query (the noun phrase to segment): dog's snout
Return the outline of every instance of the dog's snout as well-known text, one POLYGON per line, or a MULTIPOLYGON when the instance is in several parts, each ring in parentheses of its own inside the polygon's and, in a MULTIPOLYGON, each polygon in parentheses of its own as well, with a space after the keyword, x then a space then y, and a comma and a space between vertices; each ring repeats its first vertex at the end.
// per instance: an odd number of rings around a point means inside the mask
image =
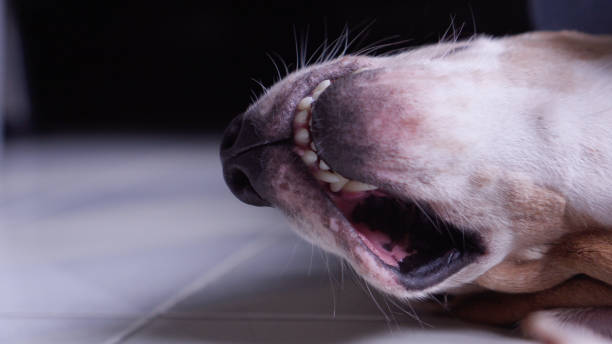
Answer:
POLYGON ((241 130, 243 121, 243 114, 234 118, 226 129, 224 133, 220 149, 223 158, 224 153, 231 149, 233 147, 237 140, 241 130))
POLYGON ((245 203, 256 206, 270 206, 270 203, 263 199, 256 191, 249 175, 249 166, 241 166, 240 163, 232 162, 227 165, 224 165, 224 178, 228 186, 234 195, 240 200, 245 203))
POLYGON ((262 172, 257 152, 249 152, 253 149, 258 147, 264 140, 259 136, 255 125, 246 119, 244 115, 240 115, 234 119, 226 129, 221 143, 220 152, 223 168, 223 172, 226 183, 234 195, 242 201, 248 204, 258 206, 269 206, 270 204, 255 190, 254 183, 256 183, 262 172))

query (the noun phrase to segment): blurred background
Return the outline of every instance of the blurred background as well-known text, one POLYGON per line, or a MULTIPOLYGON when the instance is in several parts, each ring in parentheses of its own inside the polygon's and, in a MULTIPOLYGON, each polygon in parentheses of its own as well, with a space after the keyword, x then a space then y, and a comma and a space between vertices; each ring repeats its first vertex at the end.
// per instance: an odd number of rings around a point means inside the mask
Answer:
POLYGON ((455 29, 468 38, 474 31, 497 35, 517 33, 530 28, 525 1, 494 4, 489 2, 447 1, 421 2, 417 1, 387 2, 374 6, 365 2, 281 1, 258 2, 238 1, 207 3, 199 1, 161 2, 103 2, 18 0, 8 4, 11 14, 7 29, 8 71, 20 71, 9 75, 6 130, 8 135, 115 131, 219 133, 231 118, 245 109, 251 101, 251 92, 260 93, 256 80, 269 87, 277 73, 268 55, 280 65, 283 59, 291 69, 295 68, 295 48, 307 39, 310 53, 327 37, 332 42, 347 26, 355 34, 369 25, 368 29, 355 44, 354 51, 373 43, 405 42, 382 48, 380 52, 439 41, 454 21, 455 29))
POLYGON ((275 211, 241 205, 223 184, 217 150, 223 128, 261 92, 259 83, 270 87, 276 76, 275 64, 295 69, 296 46, 311 52, 326 40, 334 41, 347 27, 354 41, 353 52, 372 44, 380 44, 379 53, 438 41, 445 36, 468 37, 475 33, 499 36, 539 29, 574 29, 595 33, 611 32, 612 3, 604 0, 430 1, 389 1, 373 3, 349 1, 218 1, 78 1, 0 0, 0 342, 5 343, 298 342, 444 342, 452 337, 455 342, 520 342, 515 332, 492 331, 422 314, 373 292, 341 262, 295 237, 275 211))

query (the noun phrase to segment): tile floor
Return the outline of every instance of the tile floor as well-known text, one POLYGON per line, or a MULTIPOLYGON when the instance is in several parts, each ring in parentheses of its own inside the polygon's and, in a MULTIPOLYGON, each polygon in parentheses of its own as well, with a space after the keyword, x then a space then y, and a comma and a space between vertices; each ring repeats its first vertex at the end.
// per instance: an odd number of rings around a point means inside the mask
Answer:
POLYGON ((231 195, 222 181, 215 140, 171 137, 97 137, 50 138, 9 143, 0 161, 0 343, 311 343, 527 343, 514 333, 473 326, 419 312, 420 321, 412 319, 406 305, 400 306, 372 291, 336 259, 303 242, 290 232, 283 218, 273 210, 245 206, 231 195))

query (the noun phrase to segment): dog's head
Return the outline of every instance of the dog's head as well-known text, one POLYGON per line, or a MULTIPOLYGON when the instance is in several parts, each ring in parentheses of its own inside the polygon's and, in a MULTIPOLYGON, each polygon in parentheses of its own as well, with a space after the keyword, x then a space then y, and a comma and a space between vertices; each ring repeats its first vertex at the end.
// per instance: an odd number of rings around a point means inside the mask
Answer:
POLYGON ((462 290, 503 260, 535 258, 570 227, 568 213, 581 211, 568 206, 567 172, 562 163, 576 149, 588 150, 589 146, 573 147, 572 139, 565 136, 574 123, 559 119, 558 103, 552 100, 574 93, 577 76, 566 64, 567 60, 596 58, 597 50, 578 58, 563 49, 563 40, 551 33, 499 39, 478 38, 469 41, 439 44, 387 57, 348 56, 296 71, 275 85, 246 111, 232 122, 226 131, 221 150, 225 179, 233 193, 244 202, 256 205, 272 205, 282 210, 302 237, 346 259, 360 275, 381 290, 402 297, 420 297, 432 292, 462 290), (551 49, 558 49, 556 54, 546 53, 551 49))

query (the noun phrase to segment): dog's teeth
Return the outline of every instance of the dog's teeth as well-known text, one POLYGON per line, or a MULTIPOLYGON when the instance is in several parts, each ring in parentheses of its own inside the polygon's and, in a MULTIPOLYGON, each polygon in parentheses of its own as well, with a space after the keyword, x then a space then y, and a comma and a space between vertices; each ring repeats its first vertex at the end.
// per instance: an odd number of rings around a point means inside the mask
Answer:
POLYGON ((307 166, 313 166, 316 162, 318 158, 318 156, 314 152, 310 150, 307 150, 303 153, 302 158, 302 159, 307 166))
POLYGON ((323 91, 329 86, 331 85, 331 81, 329 80, 325 80, 321 82, 320 82, 315 89, 314 88, 313 94, 322 92, 323 91))
POLYGON ((330 190, 333 192, 337 192, 341 190, 348 182, 348 180, 344 180, 336 183, 331 183, 330 186, 330 190))
POLYGON ((311 104, 312 104, 314 100, 313 97, 308 96, 308 97, 303 98, 298 104, 297 106, 298 110, 308 110, 311 108, 311 104))
POLYGON ((310 140, 310 135, 307 129, 301 128, 295 133, 294 138, 295 142, 302 145, 307 146, 310 140))
POLYGON ((350 181, 344 185, 343 190, 346 191, 353 192, 368 191, 377 189, 377 187, 375 186, 360 182, 352 180, 350 181))
POLYGON ((314 174, 317 179, 327 183, 336 183, 342 180, 341 179, 337 174, 330 172, 321 170, 317 170, 314 174))
POLYGON ((309 114, 307 110, 302 110, 295 116, 294 121, 297 125, 305 125, 308 121, 308 116, 309 114))
POLYGON ((329 80, 325 80, 320 83, 317 86, 313 91, 313 92, 312 96, 313 100, 317 100, 320 95, 324 92, 327 87, 331 85, 331 81, 329 80))
POLYGON ((322 159, 319 163, 319 168, 322 170, 326 170, 326 171, 330 169, 330 168, 322 159))
POLYGON ((311 142, 310 144, 310 148, 315 152, 317 151, 316 146, 315 148, 314 142, 311 142))
POLYGON ((341 189, 350 181, 342 176, 338 175, 338 176, 340 179, 340 181, 333 183, 330 184, 330 188, 332 192, 337 192, 341 190, 341 189))

